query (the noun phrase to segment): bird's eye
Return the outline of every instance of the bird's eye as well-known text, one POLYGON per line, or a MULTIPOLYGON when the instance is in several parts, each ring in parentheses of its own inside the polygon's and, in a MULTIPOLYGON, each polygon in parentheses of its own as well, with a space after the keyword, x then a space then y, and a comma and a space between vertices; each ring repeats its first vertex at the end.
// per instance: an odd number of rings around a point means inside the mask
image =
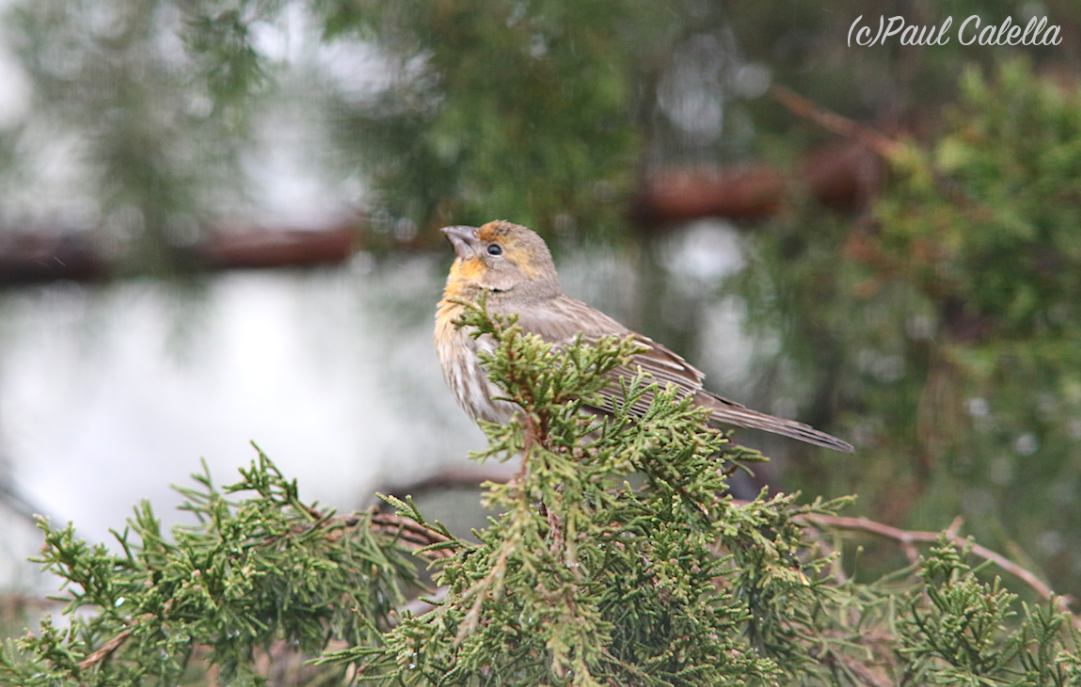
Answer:
POLYGON ((492 244, 488 245, 487 250, 488 254, 495 256, 501 255, 503 252, 502 248, 497 244, 492 244))

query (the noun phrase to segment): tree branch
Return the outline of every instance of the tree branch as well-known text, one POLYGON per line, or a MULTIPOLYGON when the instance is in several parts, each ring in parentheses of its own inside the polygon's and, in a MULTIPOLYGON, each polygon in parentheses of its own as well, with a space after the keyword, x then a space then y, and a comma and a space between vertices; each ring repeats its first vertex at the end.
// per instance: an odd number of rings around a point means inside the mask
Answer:
POLYGON ((798 518, 815 527, 865 532, 899 542, 903 545, 910 560, 919 560, 915 550, 915 543, 934 543, 944 534, 947 541, 959 548, 966 548, 973 554, 994 564, 1022 580, 1044 600, 1053 602, 1058 610, 1069 613, 1075 626, 1081 631, 1081 618, 1072 612, 1069 605, 1073 598, 1065 595, 1056 595, 1053 590, 1033 573, 1000 554, 968 540, 957 533, 961 520, 957 518, 946 532, 914 531, 904 530, 870 520, 864 517, 850 517, 813 514, 805 514, 798 518))
POLYGON ((904 146, 872 128, 837 114, 818 105, 783 86, 773 86, 770 90, 770 95, 793 113, 817 124, 828 131, 855 141, 886 158, 890 158, 898 154, 904 146))
POLYGON ((97 650, 93 652, 77 665, 81 670, 86 670, 106 660, 123 645, 134 631, 134 627, 128 627, 116 635, 97 650))
POLYGON ((894 684, 884 676, 877 674, 870 666, 838 652, 829 650, 821 657, 826 663, 846 670, 867 687, 890 687, 894 684))

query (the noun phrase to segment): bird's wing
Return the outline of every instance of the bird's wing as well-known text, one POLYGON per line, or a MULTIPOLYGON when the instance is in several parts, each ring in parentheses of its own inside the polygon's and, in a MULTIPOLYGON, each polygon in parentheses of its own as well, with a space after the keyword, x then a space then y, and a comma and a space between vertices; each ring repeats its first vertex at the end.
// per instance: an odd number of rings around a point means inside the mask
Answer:
MULTIPOLYGON (((518 313, 518 322, 524 331, 536 334, 546 341, 557 344, 570 344, 579 333, 588 341, 595 341, 606 336, 625 337, 630 335, 647 350, 634 356, 629 365, 618 367, 607 374, 613 382, 599 393, 609 402, 622 401, 622 392, 619 380, 624 377, 628 382, 637 376, 639 369, 650 376, 646 383, 656 382, 662 388, 670 383, 676 386, 681 396, 694 395, 703 390, 702 382, 704 375, 674 352, 644 336, 631 331, 603 313, 573 298, 562 296, 518 313)), ((644 414, 652 402, 653 394, 648 392, 636 400, 631 409, 632 414, 640 416, 644 414)))
MULTIPOLYGON (((643 352, 636 354, 627 366, 618 367, 607 374, 614 382, 601 391, 600 395, 610 402, 622 401, 622 390, 619 380, 624 379, 628 382, 634 379, 640 371, 647 376, 645 384, 655 383, 663 390, 670 384, 675 387, 679 396, 696 396, 703 391, 704 374, 690 364, 680 356, 664 346, 640 334, 634 334, 634 341, 647 348, 643 352)), ((633 402, 630 411, 633 415, 642 416, 647 411, 653 400, 654 394, 648 391, 633 402)))
MULTIPOLYGON (((599 393, 610 403, 623 400, 618 378, 633 379, 639 368, 646 373, 663 389, 669 384, 675 384, 680 397, 691 396, 695 404, 711 411, 710 424, 735 426, 766 431, 822 447, 853 454, 854 449, 850 444, 803 423, 763 413, 705 390, 703 384, 704 374, 688 363, 679 355, 646 337, 635 334, 635 340, 650 348, 632 359, 629 370, 625 366, 608 373, 615 381, 599 393)), ((641 416, 648 410, 654 395, 648 392, 635 400, 630 410, 633 415, 641 416)))
MULTIPOLYGON (((603 313, 569 296, 563 296, 520 311, 518 323, 524 331, 536 334, 549 343, 568 344, 580 333, 590 342, 605 336, 623 337, 630 335, 647 349, 634 356, 628 366, 622 366, 607 373, 613 382, 599 393, 610 405, 599 410, 610 411, 616 403, 623 401, 620 379, 633 380, 640 370, 650 376, 648 383, 656 382, 663 389, 669 384, 674 385, 681 396, 691 396, 696 404, 711 409, 710 424, 724 424, 762 430, 838 451, 852 453, 854 449, 850 444, 802 423, 766 414, 706 391, 703 386, 704 374, 670 349, 628 329, 603 313)), ((635 416, 644 415, 653 401, 653 393, 647 392, 637 399, 629 410, 635 416)))

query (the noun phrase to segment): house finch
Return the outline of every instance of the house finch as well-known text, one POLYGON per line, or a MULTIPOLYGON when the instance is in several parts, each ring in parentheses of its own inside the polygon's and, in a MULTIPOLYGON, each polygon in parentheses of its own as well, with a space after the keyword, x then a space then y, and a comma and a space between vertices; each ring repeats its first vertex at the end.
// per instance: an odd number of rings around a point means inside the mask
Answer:
MULTIPOLYGON (((672 351, 646 337, 633 332, 601 312, 563 292, 549 251, 542 238, 526 227, 503 221, 492 221, 480 227, 450 226, 442 229, 452 243, 457 256, 453 264, 436 315, 435 339, 444 377, 460 405, 472 419, 505 424, 518 408, 509 401, 494 399, 505 394, 489 380, 477 357, 480 350, 492 351, 494 343, 487 337, 473 338, 467 328, 453 324, 462 313, 463 306, 450 300, 478 301, 487 291, 487 308, 491 314, 517 315, 520 328, 553 344, 568 344, 580 333, 589 341, 606 336, 625 337, 629 335, 648 349, 635 355, 629 366, 614 371, 613 382, 600 394, 612 400, 620 395, 619 377, 634 378, 638 367, 660 384, 674 384, 681 396, 691 396, 696 404, 711 410, 710 424, 729 425, 763 430, 827 448, 852 453, 852 445, 804 424, 762 413, 710 393, 703 388, 703 374, 672 351)), ((647 393, 631 411, 642 414, 653 398, 647 393)))

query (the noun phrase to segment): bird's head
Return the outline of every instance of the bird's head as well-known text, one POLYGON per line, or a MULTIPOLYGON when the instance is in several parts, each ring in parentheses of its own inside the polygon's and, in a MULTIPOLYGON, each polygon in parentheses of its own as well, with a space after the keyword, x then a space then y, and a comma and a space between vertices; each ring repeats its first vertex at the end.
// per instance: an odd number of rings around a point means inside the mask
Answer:
POLYGON ((442 229, 452 243, 457 256, 451 271, 447 286, 448 295, 474 299, 485 289, 494 293, 515 291, 537 299, 560 294, 558 278, 551 255, 543 239, 529 228, 498 219, 478 227, 462 226, 449 226, 442 229))

